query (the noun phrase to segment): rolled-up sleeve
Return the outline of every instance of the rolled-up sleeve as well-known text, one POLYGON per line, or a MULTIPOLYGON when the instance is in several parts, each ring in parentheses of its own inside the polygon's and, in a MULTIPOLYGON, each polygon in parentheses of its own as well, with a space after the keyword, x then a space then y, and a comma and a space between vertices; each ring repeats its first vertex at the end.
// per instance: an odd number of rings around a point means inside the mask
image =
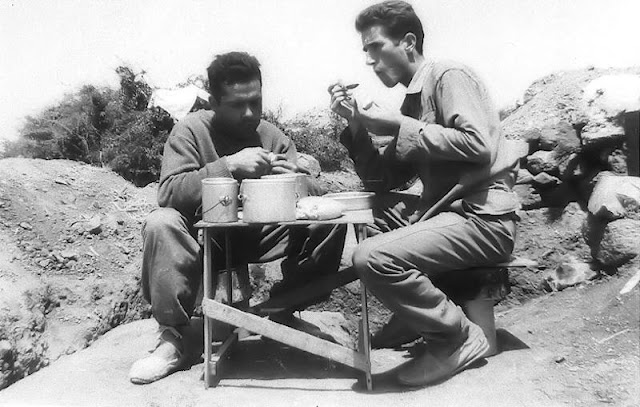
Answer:
POLYGON ((441 110, 432 112, 427 111, 425 115, 433 114, 437 123, 428 123, 406 116, 402 119, 397 139, 396 156, 399 160, 412 162, 427 160, 458 161, 473 163, 487 163, 492 161, 492 153, 498 140, 492 127, 495 122, 490 100, 486 100, 480 84, 472 76, 460 69, 450 69, 443 74, 437 84, 434 92, 435 104, 441 110))

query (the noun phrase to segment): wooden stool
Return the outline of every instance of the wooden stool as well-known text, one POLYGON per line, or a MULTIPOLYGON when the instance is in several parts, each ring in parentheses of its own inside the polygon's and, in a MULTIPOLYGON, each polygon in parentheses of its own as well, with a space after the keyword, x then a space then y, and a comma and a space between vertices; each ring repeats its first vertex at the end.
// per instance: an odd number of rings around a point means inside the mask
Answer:
POLYGON ((475 268, 445 272, 440 275, 432 277, 432 281, 436 287, 440 288, 452 301, 461 307, 468 319, 481 327, 491 346, 487 356, 495 355, 498 351, 496 336, 494 309, 495 304, 506 297, 510 292, 508 273, 508 267, 525 267, 538 265, 534 261, 520 258, 513 258, 509 261, 490 267, 475 268))

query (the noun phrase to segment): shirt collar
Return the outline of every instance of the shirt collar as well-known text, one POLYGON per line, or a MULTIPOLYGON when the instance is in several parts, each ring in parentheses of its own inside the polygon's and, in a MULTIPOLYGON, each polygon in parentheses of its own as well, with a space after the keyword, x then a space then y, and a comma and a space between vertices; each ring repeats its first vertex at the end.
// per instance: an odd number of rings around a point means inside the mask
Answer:
POLYGON ((420 66, 419 66, 414 75, 406 90, 406 94, 416 94, 422 92, 422 87, 424 83, 426 78, 430 71, 433 64, 434 63, 426 58, 420 66))

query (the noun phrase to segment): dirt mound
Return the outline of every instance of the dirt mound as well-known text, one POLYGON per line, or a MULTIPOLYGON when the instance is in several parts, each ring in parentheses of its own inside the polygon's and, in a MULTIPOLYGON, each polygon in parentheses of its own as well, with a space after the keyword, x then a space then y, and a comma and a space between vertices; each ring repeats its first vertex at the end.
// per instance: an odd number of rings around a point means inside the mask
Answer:
POLYGON ((84 348, 100 335, 117 325, 150 314, 138 295, 138 283, 141 243, 140 222, 155 205, 154 188, 138 189, 111 171, 69 161, 57 160, 51 161, 20 159, 0 159, 0 243, 4 247, 0 254, 0 356, 3 365, 0 388, 48 364, 60 356, 84 348))
POLYGON ((547 127, 554 127, 560 122, 566 122, 576 127, 584 126, 587 120, 582 103, 583 90, 591 81, 604 75, 625 73, 630 74, 640 74, 640 67, 632 67, 628 68, 621 68, 599 69, 594 68, 559 72, 548 75, 534 82, 526 91, 522 101, 511 114, 503 120, 502 126, 507 138, 523 139, 529 131, 534 128, 541 129, 547 127))
MULTIPOLYGON (((0 389, 58 359, 61 355, 70 354, 87 346, 105 332, 122 323, 150 316, 149 306, 140 298, 139 283, 142 244, 140 230, 144 218, 156 205, 156 184, 139 189, 110 170, 64 160, 39 160, 13 158, 0 160, 0 243, 3 247, 0 256, 0 389)), ((265 297, 270 285, 280 278, 278 262, 252 268, 253 285, 260 288, 253 295, 265 297)), ((319 180, 326 190, 334 192, 358 188, 360 184, 354 173, 337 173, 332 175, 322 174, 319 180)), ((336 293, 336 301, 351 304, 356 311, 357 288, 336 293)), ((348 320, 355 333, 355 317, 348 320)), ((342 309, 334 303, 328 309, 342 309)))

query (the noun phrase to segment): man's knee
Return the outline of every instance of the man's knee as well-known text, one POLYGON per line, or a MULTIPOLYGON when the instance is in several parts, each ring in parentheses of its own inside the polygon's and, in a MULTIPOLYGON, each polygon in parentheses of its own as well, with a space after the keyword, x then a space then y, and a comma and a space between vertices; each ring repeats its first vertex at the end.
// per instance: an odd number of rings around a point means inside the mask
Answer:
POLYGON ((361 280, 368 281, 377 274, 378 267, 380 263, 380 253, 378 247, 374 242, 375 238, 370 238, 360 243, 355 249, 352 258, 352 263, 355 270, 361 280))
POLYGON ((183 216, 176 209, 170 208, 158 208, 148 214, 143 225, 142 230, 143 236, 160 232, 165 231, 169 228, 184 224, 183 216))

